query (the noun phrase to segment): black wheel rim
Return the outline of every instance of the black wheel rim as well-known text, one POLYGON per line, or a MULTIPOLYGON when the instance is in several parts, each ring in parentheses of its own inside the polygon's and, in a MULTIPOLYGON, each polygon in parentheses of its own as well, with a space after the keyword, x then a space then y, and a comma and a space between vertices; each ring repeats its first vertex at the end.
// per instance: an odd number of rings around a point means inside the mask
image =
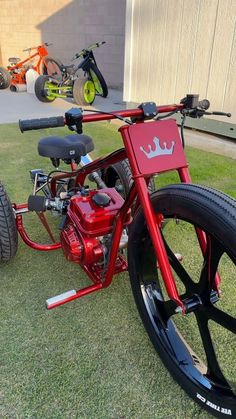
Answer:
MULTIPOLYGON (((147 313, 162 350, 166 353, 176 370, 195 385, 199 392, 197 396, 205 404, 207 400, 202 394, 213 394, 219 398, 224 397, 234 406, 236 402, 236 369, 234 359, 236 326, 235 313, 236 309, 235 296, 235 260, 212 235, 207 233, 207 249, 204 257, 202 256, 196 236, 194 226, 184 221, 173 220, 168 222, 163 230, 163 235, 169 259, 181 298, 185 299, 199 297, 202 304, 196 306, 193 312, 184 316, 180 313, 176 313, 176 306, 167 296, 159 270, 156 265, 156 261, 149 237, 145 229, 142 248, 140 252, 140 289, 147 313), (222 298, 218 299, 212 285, 216 270, 220 271, 221 279, 222 298), (181 262, 175 252, 183 253, 183 262, 181 262), (186 239, 188 244, 183 245, 186 239)), ((218 408, 217 404, 212 410, 218 408)))

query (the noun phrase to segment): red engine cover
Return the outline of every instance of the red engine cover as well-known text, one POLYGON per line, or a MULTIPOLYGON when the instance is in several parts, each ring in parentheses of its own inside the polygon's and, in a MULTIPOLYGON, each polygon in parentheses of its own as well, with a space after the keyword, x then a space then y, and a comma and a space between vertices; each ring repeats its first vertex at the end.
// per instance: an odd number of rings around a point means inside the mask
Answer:
MULTIPOLYGON (((90 191, 87 196, 76 195, 71 198, 70 205, 68 209, 68 216, 81 233, 89 237, 95 237, 102 236, 111 232, 114 224, 114 219, 118 211, 124 203, 124 201, 120 194, 113 188, 107 188, 103 189, 90 191), (110 203, 104 207, 100 207, 92 201, 92 197, 98 193, 106 193, 110 198, 110 203)), ((131 211, 129 211, 124 224, 128 224, 131 220, 131 211)))
POLYGON ((97 262, 102 259, 104 255, 103 252, 103 248, 100 242, 97 238, 91 238, 79 236, 75 228, 72 223, 68 223, 67 225, 61 233, 61 240, 62 248, 67 259, 73 262, 83 264, 91 264, 97 262))

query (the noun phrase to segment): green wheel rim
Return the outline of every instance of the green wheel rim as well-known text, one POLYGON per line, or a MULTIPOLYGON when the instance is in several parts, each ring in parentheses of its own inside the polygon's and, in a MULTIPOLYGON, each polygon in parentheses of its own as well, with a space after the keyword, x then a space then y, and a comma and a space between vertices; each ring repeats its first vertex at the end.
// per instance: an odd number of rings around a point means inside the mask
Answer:
POLYGON ((91 81, 89 80, 85 82, 84 87, 84 99, 87 103, 91 103, 95 100, 94 99, 96 93, 94 83, 91 81))
POLYGON ((104 94, 103 93, 103 90, 99 80, 95 73, 90 68, 90 74, 91 76, 95 87, 95 91, 100 95, 104 94))
POLYGON ((51 101, 55 99, 56 96, 54 94, 52 90, 56 87, 55 86, 54 84, 49 82, 45 82, 44 89, 45 95, 47 99, 51 101))

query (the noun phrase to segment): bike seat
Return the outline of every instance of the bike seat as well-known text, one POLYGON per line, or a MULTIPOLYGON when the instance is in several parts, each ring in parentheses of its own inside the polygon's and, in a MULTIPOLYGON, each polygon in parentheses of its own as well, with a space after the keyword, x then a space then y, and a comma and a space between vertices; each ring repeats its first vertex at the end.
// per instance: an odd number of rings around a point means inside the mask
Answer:
POLYGON ((74 68, 75 68, 74 64, 69 64, 71 65, 63 65, 63 66, 62 70, 66 71, 69 75, 70 74, 74 72, 74 68))
POLYGON ((20 58, 16 57, 11 57, 7 60, 12 64, 17 64, 20 60, 20 58))
POLYGON ((38 146, 38 151, 39 155, 53 159, 61 159, 69 163, 72 159, 79 163, 81 156, 85 156, 85 155, 93 150, 94 146, 92 138, 86 135, 82 134, 73 134, 65 137, 53 136, 43 138, 39 141, 38 146))

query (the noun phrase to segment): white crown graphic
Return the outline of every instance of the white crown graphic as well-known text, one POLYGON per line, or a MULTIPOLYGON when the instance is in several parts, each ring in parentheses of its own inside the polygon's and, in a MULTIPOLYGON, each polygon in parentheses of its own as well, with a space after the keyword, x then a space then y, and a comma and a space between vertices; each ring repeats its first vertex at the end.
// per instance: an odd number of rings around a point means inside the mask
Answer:
POLYGON ((164 147, 163 148, 160 146, 160 142, 159 138, 155 137, 154 137, 153 141, 155 145, 155 149, 153 150, 151 145, 149 143, 148 147, 150 151, 148 153, 141 145, 140 149, 146 156, 149 159, 153 158, 157 156, 166 155, 172 155, 174 150, 175 142, 176 141, 172 141, 171 144, 171 145, 168 149, 166 141, 163 143, 164 147))

